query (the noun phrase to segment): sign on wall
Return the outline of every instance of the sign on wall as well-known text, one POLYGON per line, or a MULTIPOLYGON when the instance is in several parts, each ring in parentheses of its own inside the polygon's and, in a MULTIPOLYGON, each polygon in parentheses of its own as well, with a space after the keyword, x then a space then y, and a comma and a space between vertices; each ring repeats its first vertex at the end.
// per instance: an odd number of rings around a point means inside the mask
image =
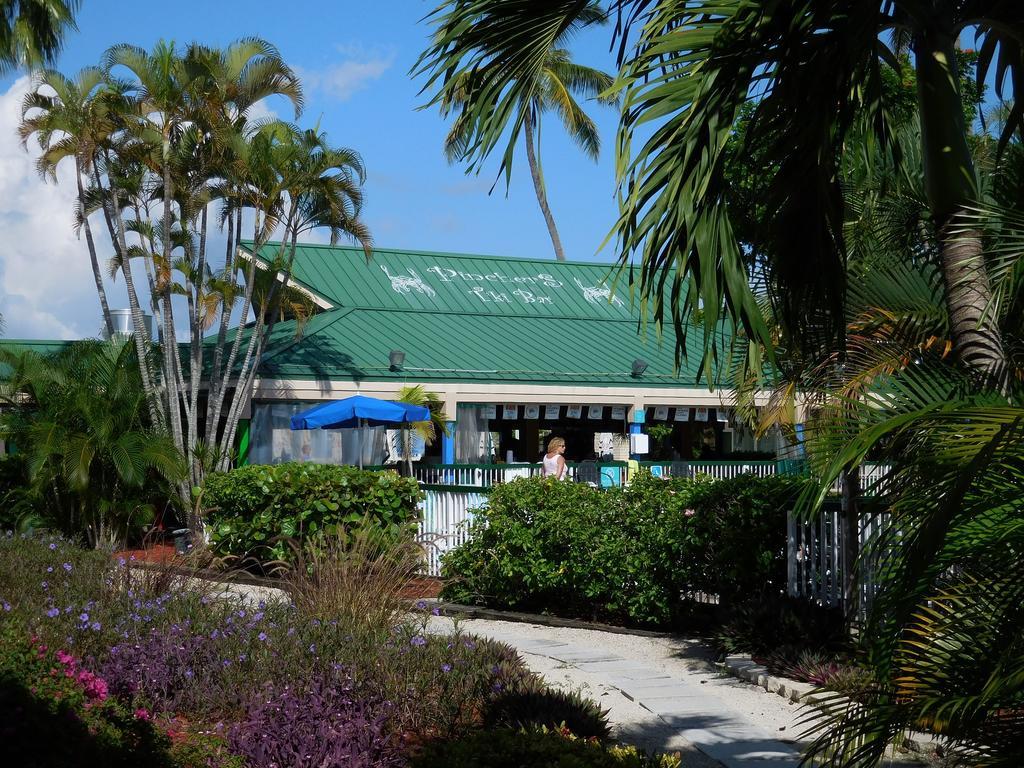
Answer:
POLYGON ((625 406, 620 405, 618 406, 612 406, 611 417, 614 420, 625 420, 626 416, 626 410, 625 406))
POLYGON ((695 421, 708 422, 708 409, 705 407, 699 407, 695 408, 694 419, 695 421))
POLYGON ((568 405, 566 414, 567 418, 577 419, 581 418, 582 414, 582 405, 568 405))
POLYGON ((590 405, 588 408, 588 419, 599 420, 603 417, 603 406, 597 405, 590 405))
POLYGON ((559 410, 560 406, 556 405, 545 405, 544 418, 547 420, 557 420, 559 417, 559 410))
POLYGON ((726 423, 729 419, 729 413, 728 409, 718 408, 716 410, 716 418, 718 422, 726 423))
POLYGON ((514 404, 504 404, 502 408, 502 418, 505 420, 514 420, 518 418, 518 406, 514 404))
POLYGON ((484 417, 492 420, 497 418, 497 408, 496 404, 487 404, 483 406, 484 417))
POLYGON ((539 420, 540 406, 536 404, 528 404, 524 406, 524 418, 527 420, 539 420))
POLYGON ((666 406, 655 406, 653 420, 658 421, 667 421, 669 408, 666 406))
POLYGON ((674 421, 679 422, 689 421, 690 417, 690 408, 682 408, 676 407, 674 415, 674 421))

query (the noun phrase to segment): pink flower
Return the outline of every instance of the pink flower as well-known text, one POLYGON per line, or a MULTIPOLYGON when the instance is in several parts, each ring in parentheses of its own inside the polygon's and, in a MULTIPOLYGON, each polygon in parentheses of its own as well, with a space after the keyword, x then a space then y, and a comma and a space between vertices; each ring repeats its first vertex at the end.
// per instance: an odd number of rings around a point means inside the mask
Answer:
POLYGON ((695 515, 696 514, 696 510, 692 509, 686 509, 684 513, 685 517, 691 517, 695 515))
POLYGON ((63 650, 57 650, 56 657, 59 662, 65 666, 74 664, 74 657, 70 654, 63 650))
POLYGON ((134 717, 139 720, 148 721, 151 719, 150 713, 144 708, 139 708, 134 711, 134 717))

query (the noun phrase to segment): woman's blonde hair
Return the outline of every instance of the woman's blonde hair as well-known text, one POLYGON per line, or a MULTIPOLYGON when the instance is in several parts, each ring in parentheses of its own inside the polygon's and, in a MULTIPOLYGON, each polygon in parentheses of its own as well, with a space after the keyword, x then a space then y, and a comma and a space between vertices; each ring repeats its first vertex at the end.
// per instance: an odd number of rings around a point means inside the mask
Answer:
POLYGON ((554 437, 549 441, 548 446, 548 451, 549 453, 559 448, 563 448, 567 445, 564 439, 560 437, 554 437))

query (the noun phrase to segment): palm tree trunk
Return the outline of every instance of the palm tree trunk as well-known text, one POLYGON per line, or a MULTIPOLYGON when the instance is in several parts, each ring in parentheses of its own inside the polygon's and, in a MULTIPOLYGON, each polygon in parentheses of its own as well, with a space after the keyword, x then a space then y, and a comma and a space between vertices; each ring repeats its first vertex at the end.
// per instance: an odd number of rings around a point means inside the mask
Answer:
POLYGON ((939 247, 954 349, 963 364, 989 375, 997 374, 1004 369, 1005 355, 1000 331, 992 318, 986 317, 992 298, 992 290, 982 256, 981 232, 958 229, 959 220, 978 199, 975 170, 967 140, 967 130, 958 83, 954 30, 945 24, 941 14, 935 14, 931 24, 917 32, 913 41, 920 112, 925 183, 929 207, 939 232, 939 247))
POLYGON ((565 255, 550 207, 548 203, 542 176, 534 145, 534 138, 535 122, 532 108, 527 106, 524 123, 524 128, 526 140, 526 153, 539 205, 545 219, 554 248, 556 259, 560 261, 565 261, 565 255))
POLYGON ((100 268, 95 244, 89 222, 88 213, 85 209, 85 192, 81 177, 82 169, 81 161, 76 156, 75 161, 75 168, 77 187, 85 236, 90 258, 104 323, 108 337, 112 338, 114 334, 114 328, 100 268))
POLYGON ((120 256, 121 271, 124 278, 129 301, 129 308, 133 323, 134 341, 143 387, 152 424, 157 425, 161 424, 161 416, 158 404, 158 395, 150 366, 149 345, 150 341, 134 282, 125 236, 124 222, 116 198, 116 193, 111 180, 107 190, 103 190, 99 173, 94 163, 94 176, 97 186, 103 193, 102 197, 104 215, 114 247, 120 256))
MULTIPOLYGON (((180 358, 173 318, 170 266, 172 257, 171 218, 173 199, 173 185, 170 166, 170 141, 169 126, 164 126, 162 160, 163 170, 163 208, 162 212, 163 234, 163 268, 166 272, 162 284, 158 286, 162 301, 162 311, 164 319, 164 343, 163 347, 164 369, 164 387, 170 433, 174 444, 186 459, 188 466, 193 464, 193 446, 191 441, 186 445, 181 416, 180 358)), ((189 509, 191 485, 185 479, 176 485, 181 502, 189 509)), ((194 536, 200 532, 199 521, 190 518, 188 525, 194 536)))

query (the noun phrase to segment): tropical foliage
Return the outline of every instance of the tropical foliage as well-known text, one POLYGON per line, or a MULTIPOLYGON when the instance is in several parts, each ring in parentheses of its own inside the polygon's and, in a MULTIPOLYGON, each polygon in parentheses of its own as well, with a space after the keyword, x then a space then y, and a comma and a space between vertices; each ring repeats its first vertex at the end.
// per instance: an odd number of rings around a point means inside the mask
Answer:
POLYGON ((448 416, 444 413, 444 400, 434 392, 427 391, 422 385, 408 385, 401 388, 396 397, 397 402, 428 408, 431 416, 430 421, 412 423, 409 428, 403 428, 402 437, 403 442, 402 453, 406 461, 408 474, 412 476, 412 439, 413 433, 426 446, 432 445, 439 434, 449 436, 448 416))
POLYGON ((360 217, 364 168, 357 152, 334 146, 318 128, 306 129, 278 120, 252 119, 253 111, 265 98, 276 97, 289 101, 298 117, 304 100, 298 78, 271 44, 251 37, 217 49, 193 43, 183 50, 161 41, 151 51, 120 44, 106 51, 101 67, 87 68, 72 78, 48 70, 41 73, 23 108, 22 138, 36 138, 42 150, 38 169, 51 178, 65 157, 73 161, 78 192, 77 217, 86 239, 108 331, 113 329, 104 295, 101 259, 90 228, 98 218, 115 250, 108 262, 111 275, 123 277, 131 312, 134 343, 151 421, 165 429, 186 459, 188 471, 175 488, 183 504, 209 470, 230 467, 238 420, 268 338, 278 321, 295 318, 298 328, 311 307, 289 283, 297 241, 314 229, 327 229, 332 242, 345 236, 362 244, 369 254, 370 235, 360 217), (257 253, 275 236, 281 240, 272 257, 243 259, 237 244, 249 233, 257 253), (215 256, 209 239, 218 225, 227 235, 224 257, 215 256), (144 313, 158 318, 158 338, 150 338, 144 313), (188 328, 188 341, 179 348, 176 339, 179 326, 188 328), (160 355, 150 355, 150 342, 159 342, 160 355), (245 331, 231 332, 233 321, 242 323, 245 331))
MULTIPOLYGON (((572 139, 589 158, 597 160, 601 141, 596 126, 575 98, 581 96, 605 105, 616 105, 617 97, 608 93, 613 83, 612 76, 602 71, 573 62, 565 46, 573 35, 585 27, 607 24, 607 13, 596 0, 588 0, 557 34, 550 36, 539 67, 513 75, 521 87, 520 101, 503 114, 502 131, 507 127, 509 136, 499 170, 509 184, 514 151, 522 135, 535 192, 549 232, 557 260, 565 260, 565 254, 547 198, 539 152, 542 116, 554 112, 572 139)), ((438 84, 437 92, 429 104, 438 105, 443 116, 456 115, 444 144, 445 153, 450 162, 466 162, 468 171, 478 171, 496 145, 478 134, 474 115, 479 89, 489 87, 490 71, 502 66, 499 49, 483 49, 471 52, 475 66, 466 68, 456 77, 441 80, 443 73, 434 65, 439 59, 432 58, 452 44, 451 18, 436 11, 430 17, 435 25, 435 47, 421 58, 416 71, 427 76, 426 91, 438 84)), ((487 10, 475 23, 490 23, 487 10)))
POLYGON ((80 0, 1 0, 0 5, 0 74, 5 74, 15 67, 31 69, 51 64, 60 52, 67 32, 76 29, 74 16, 80 5, 80 0))
POLYGON ((0 383, 0 397, 7 407, 0 417, 0 438, 15 445, 26 468, 27 486, 8 492, 7 501, 39 516, 44 524, 72 535, 84 534, 95 547, 124 541, 128 534, 151 522, 157 512, 163 511, 170 485, 184 476, 183 458, 167 434, 150 423, 133 345, 121 339, 108 342, 75 342, 51 357, 7 347, 0 349, 0 360, 10 370, 0 383))
MULTIPOLYGON (((906 729, 926 728, 942 736, 953 759, 969 765, 1016 765, 1022 760, 1024 625, 1020 611, 1022 501, 1016 474, 1021 466, 1020 283, 1021 244, 1020 145, 1023 110, 1016 91, 1024 71, 1024 8, 1002 0, 754 3, 741 0, 623 0, 616 2, 620 71, 615 88, 624 99, 617 152, 621 209, 614 231, 629 280, 652 318, 676 326, 680 355, 694 319, 703 329, 706 372, 722 353, 717 324, 727 318, 746 333, 745 374, 761 382, 764 359, 780 365, 783 378, 768 419, 794 419, 797 404, 809 406, 807 449, 816 486, 803 500, 809 513, 841 475, 851 502, 859 496, 856 467, 870 455, 892 468, 861 504, 861 520, 874 523, 861 563, 874 567, 877 587, 867 625, 860 633, 873 682, 870 696, 830 700, 813 716, 816 738, 809 755, 828 766, 874 766, 906 729), (973 134, 978 89, 990 81, 1003 104, 990 136, 973 134), (976 82, 968 85, 960 69, 976 60, 976 82), (974 41, 977 57, 958 50, 958 38, 974 41)), ((425 55, 442 85, 478 69, 487 74, 466 111, 480 148, 498 142, 505 116, 527 91, 520 73, 539 70, 546 42, 573 23, 584 3, 451 0, 438 9, 448 36, 432 40, 425 55), (484 51, 496 64, 483 69, 484 51)), ((846 536, 859 537, 857 509, 848 503, 846 536)))

